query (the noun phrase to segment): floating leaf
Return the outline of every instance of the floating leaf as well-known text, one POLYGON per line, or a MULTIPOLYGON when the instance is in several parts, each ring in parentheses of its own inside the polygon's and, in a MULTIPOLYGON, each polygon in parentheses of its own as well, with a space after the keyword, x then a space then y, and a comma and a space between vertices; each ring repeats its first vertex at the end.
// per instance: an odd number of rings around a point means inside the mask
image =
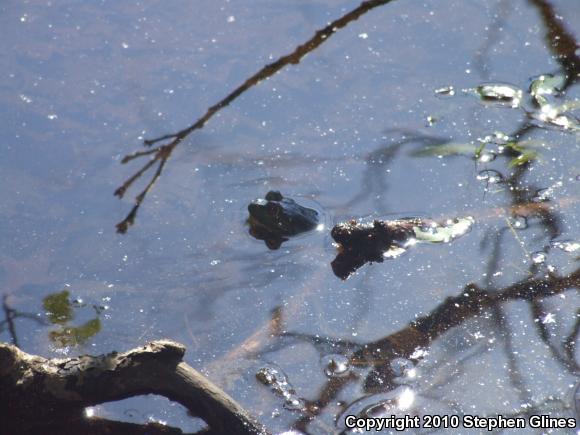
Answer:
POLYGON ((444 86, 446 87, 439 88, 434 91, 436 95, 443 96, 454 96, 455 94, 455 90, 453 86, 444 86))
POLYGON ((433 225, 426 227, 415 226, 413 229, 417 241, 433 243, 448 243, 456 238, 469 232, 474 223, 473 217, 469 216, 468 217, 449 220, 443 225, 433 225))
POLYGON ((101 329, 100 319, 96 318, 89 321, 78 327, 73 327, 67 326, 58 331, 50 331, 49 336, 50 340, 61 347, 70 346, 74 346, 85 343, 90 338, 97 334, 101 329))
POLYGON ((562 74, 553 75, 551 74, 546 74, 540 76, 533 80, 530 86, 530 93, 541 107, 549 102, 545 95, 555 95, 560 92, 565 84, 566 76, 562 74))
POLYGON ((477 86, 477 87, 463 90, 465 93, 472 94, 478 97, 482 102, 495 104, 503 106, 509 106, 513 108, 519 107, 523 94, 522 90, 512 85, 503 83, 491 83, 477 86))
POLYGON ((446 143, 442 144, 434 145, 424 147, 418 150, 411 153, 412 156, 419 157, 442 156, 465 155, 473 155, 477 151, 477 147, 473 144, 461 143, 446 143))
POLYGON ((490 169, 480 171, 476 177, 476 179, 480 181, 484 181, 488 184, 495 184, 504 183, 504 177, 500 172, 490 169))
POLYGON ((475 159, 478 160, 479 160, 485 147, 487 143, 488 142, 482 141, 480 145, 476 148, 474 155, 475 159))
POLYGON ((48 295, 43 300, 43 306, 47 313, 48 319, 52 324, 63 324, 73 319, 73 313, 69 296, 70 294, 66 289, 61 292, 48 295))
POLYGON ((537 159, 539 154, 535 151, 531 150, 524 150, 521 154, 510 161, 509 166, 510 167, 520 166, 527 163, 537 159))

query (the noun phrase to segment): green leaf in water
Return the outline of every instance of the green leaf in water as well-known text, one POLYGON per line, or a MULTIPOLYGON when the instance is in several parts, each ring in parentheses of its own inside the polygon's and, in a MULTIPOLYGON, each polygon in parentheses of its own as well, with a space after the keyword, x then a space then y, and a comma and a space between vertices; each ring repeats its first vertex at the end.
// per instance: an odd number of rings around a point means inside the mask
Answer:
POLYGON ((64 324, 73 319, 73 313, 69 297, 70 293, 66 290, 63 290, 62 292, 51 294, 47 296, 43 299, 43 306, 48 316, 49 321, 54 324, 64 324))
POLYGON ((530 93, 540 106, 549 104, 549 100, 544 96, 549 95, 555 95, 560 92, 564 85, 567 77, 563 74, 551 75, 553 74, 544 74, 546 75, 541 75, 533 80, 530 86, 530 93))
POLYGON ((433 145, 424 147, 418 150, 411 153, 412 156, 419 157, 444 156, 465 155, 472 155, 476 152, 477 148, 475 144, 457 143, 443 143, 445 144, 433 145))
POLYGON ((445 225, 434 225, 427 227, 421 227, 417 226, 413 227, 416 239, 421 242, 436 243, 448 243, 457 238, 469 232, 474 223, 473 217, 469 216, 464 218, 459 218, 447 221, 445 225))
POLYGON ((482 141, 480 145, 476 148, 474 155, 475 159, 478 160, 479 160, 485 147, 487 143, 488 142, 482 141))
POLYGON ((532 150, 523 150, 520 155, 512 159, 509 164, 509 167, 521 166, 522 165, 535 160, 538 158, 538 154, 536 151, 532 150))
POLYGON ((50 340, 60 347, 70 346, 74 346, 82 344, 95 335, 101 330, 101 324, 100 319, 96 318, 86 322, 83 325, 76 327, 67 326, 57 331, 50 331, 49 336, 50 340))

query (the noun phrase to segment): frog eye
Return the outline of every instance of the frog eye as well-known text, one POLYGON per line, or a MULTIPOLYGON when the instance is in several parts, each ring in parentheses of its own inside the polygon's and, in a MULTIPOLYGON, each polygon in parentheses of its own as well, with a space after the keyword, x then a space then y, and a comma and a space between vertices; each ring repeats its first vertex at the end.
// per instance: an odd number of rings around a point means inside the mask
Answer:
POLYGON ((282 201, 283 197, 281 193, 278 191, 270 191, 266 194, 265 199, 268 201, 282 201))

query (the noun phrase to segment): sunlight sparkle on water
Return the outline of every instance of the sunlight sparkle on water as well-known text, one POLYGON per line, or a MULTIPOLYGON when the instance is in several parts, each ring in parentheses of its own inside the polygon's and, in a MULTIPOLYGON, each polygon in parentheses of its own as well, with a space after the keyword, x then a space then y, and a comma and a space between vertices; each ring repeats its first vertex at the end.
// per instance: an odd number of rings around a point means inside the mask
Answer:
POLYGON ((414 391, 408 388, 407 387, 400 395, 397 400, 398 406, 400 410, 404 411, 409 409, 413 404, 415 400, 415 395, 414 391))
POLYGON ((386 258, 394 258, 398 257, 407 251, 406 250, 405 248, 393 246, 388 250, 383 253, 383 257, 386 258))
POLYGON ((542 324, 545 324, 556 323, 555 317, 553 313, 547 313, 542 319, 542 324))

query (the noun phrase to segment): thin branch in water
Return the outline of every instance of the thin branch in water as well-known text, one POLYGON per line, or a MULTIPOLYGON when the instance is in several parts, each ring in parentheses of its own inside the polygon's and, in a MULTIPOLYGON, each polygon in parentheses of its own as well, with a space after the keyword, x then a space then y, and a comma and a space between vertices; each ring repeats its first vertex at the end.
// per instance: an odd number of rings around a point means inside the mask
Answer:
MULTIPOLYGON (((147 185, 139 195, 135 199, 135 204, 130 212, 123 221, 117 224, 117 232, 123 234, 128 230, 129 226, 133 225, 139 208, 148 193, 162 173, 164 166, 168 159, 171 151, 164 157, 159 157, 159 163, 155 173, 147 185)), ((153 159, 146 165, 147 169, 155 163, 158 159, 157 157, 153 159)), ((138 175, 137 178, 144 172, 143 168, 138 175)), ((122 196, 126 190, 124 190, 117 196, 122 196)), ((120 189, 121 189, 126 185, 122 185, 120 189)))
POLYGON ((161 147, 157 147, 152 149, 141 151, 137 151, 128 155, 124 156, 120 163, 124 164, 127 163, 137 158, 148 155, 157 153, 161 147))
POLYGON ((171 140, 150 151, 139 151, 126 155, 122 160, 122 164, 141 157, 154 154, 154 157, 118 188, 115 193, 116 196, 122 197, 128 188, 157 162, 160 163, 147 188, 136 197, 134 206, 124 220, 117 224, 117 232, 124 234, 133 223, 138 210, 149 191, 159 177, 164 166, 175 148, 186 138, 196 130, 202 129, 212 117, 235 100, 245 92, 262 81, 272 76, 290 64, 298 64, 305 55, 314 50, 325 42, 336 32, 359 18, 370 10, 388 3, 393 0, 365 0, 356 8, 317 31, 313 37, 304 43, 296 47, 292 53, 281 57, 274 62, 265 66, 245 81, 219 102, 208 108, 204 115, 187 128, 172 134, 167 134, 156 138, 145 140, 144 145, 148 147, 164 141, 171 140))
POLYGON ((570 334, 564 342, 564 350, 569 360, 574 361, 577 366, 575 356, 576 346, 576 342, 580 333, 580 310, 578 310, 576 314, 576 321, 572 330, 570 334))
POLYGON ((9 307, 7 303, 8 295, 3 295, 3 300, 2 304, 5 315, 6 322, 8 326, 8 330, 10 334, 12 340, 12 344, 18 347, 19 346, 16 334, 16 328, 15 330, 14 320, 17 316, 16 317, 16 312, 13 308, 9 307))

